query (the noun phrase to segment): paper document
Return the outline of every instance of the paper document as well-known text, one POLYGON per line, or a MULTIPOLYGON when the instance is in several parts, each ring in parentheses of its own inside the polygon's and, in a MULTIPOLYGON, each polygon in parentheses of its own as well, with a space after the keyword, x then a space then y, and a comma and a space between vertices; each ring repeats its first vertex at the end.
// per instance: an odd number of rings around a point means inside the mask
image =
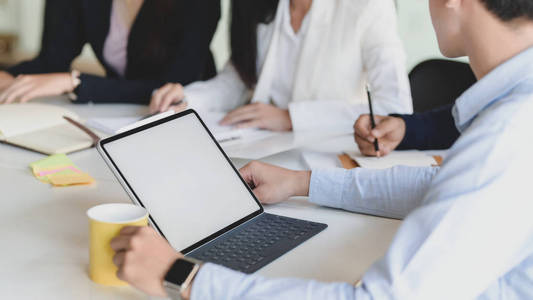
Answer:
POLYGON ((394 151, 384 157, 370 157, 362 155, 359 151, 344 151, 348 156, 358 163, 359 166, 363 168, 374 169, 385 169, 400 165, 404 166, 419 167, 429 167, 438 165, 437 161, 431 156, 419 151, 415 150, 413 151, 394 151))
POLYGON ((247 142, 252 142, 277 134, 274 132, 253 128, 241 129, 231 126, 224 126, 219 124, 226 114, 225 112, 198 112, 201 118, 219 143, 226 145, 247 142))
POLYGON ((140 120, 140 117, 119 117, 115 118, 95 118, 87 120, 85 125, 103 133, 110 135, 116 134, 120 129, 124 127, 132 124, 140 120))
POLYGON ((112 135, 132 129, 169 116, 175 113, 170 111, 164 113, 158 114, 147 118, 138 116, 119 117, 95 118, 87 120, 85 125, 103 133, 110 135, 112 135))

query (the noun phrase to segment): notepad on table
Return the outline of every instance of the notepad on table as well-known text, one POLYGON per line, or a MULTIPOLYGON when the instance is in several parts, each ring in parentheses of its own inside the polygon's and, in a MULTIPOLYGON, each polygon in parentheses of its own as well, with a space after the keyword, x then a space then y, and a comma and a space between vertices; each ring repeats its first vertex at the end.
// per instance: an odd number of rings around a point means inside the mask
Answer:
POLYGON ((56 154, 30 164, 32 172, 36 178, 45 183, 49 183, 55 186, 64 186, 84 184, 90 184, 94 182, 94 179, 88 174, 81 171, 65 154, 56 154))
POLYGON ((385 169, 397 166, 426 167, 435 166, 439 164, 434 157, 420 151, 414 150, 410 150, 408 151, 394 151, 383 157, 373 157, 365 156, 358 151, 344 151, 344 153, 357 163, 361 168, 376 169, 385 169))
POLYGON ((14 104, 0 105, 0 142, 6 143, 38 152, 46 154, 68 153, 92 147, 94 142, 88 135, 78 128, 65 120, 63 117, 66 116, 74 120, 80 119, 76 114, 66 109, 52 105, 30 103, 28 104, 14 104))

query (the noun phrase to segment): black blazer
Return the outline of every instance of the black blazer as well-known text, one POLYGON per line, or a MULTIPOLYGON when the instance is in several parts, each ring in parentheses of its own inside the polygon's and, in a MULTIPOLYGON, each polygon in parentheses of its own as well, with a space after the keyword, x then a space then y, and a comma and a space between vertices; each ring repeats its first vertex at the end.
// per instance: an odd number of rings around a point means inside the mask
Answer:
POLYGON ((45 20, 41 51, 35 59, 17 65, 7 70, 11 75, 62 72, 69 72, 72 61, 80 54, 84 44, 89 43, 106 72, 106 78, 82 73, 80 78, 82 83, 76 91, 78 98, 77 102, 114 102, 148 104, 152 91, 167 82, 186 84, 212 77, 216 73, 212 54, 209 47, 220 17, 220 0, 172 0, 173 8, 166 17, 157 16, 155 6, 160 0, 145 0, 131 29, 128 44, 127 64, 125 78, 121 78, 106 62, 103 56, 103 47, 109 31, 111 15, 112 0, 47 0, 45 8, 45 20), (153 42, 155 23, 166 29, 158 32, 163 35, 159 47, 147 52, 147 45, 153 42))

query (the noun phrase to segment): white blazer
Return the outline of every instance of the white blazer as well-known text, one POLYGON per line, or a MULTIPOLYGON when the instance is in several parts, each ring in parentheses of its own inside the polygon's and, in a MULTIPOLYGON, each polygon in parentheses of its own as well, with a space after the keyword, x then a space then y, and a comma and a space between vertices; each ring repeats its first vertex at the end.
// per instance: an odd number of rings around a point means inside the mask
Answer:
MULTIPOLYGON (((367 98, 364 87, 367 82, 371 85, 374 110, 375 114, 404 113, 412 113, 412 102, 405 64, 405 56, 402 44, 397 32, 397 21, 394 0, 313 0, 310 16, 310 27, 302 46, 301 56, 297 64, 289 112, 292 120, 293 130, 309 130, 320 129, 349 131, 360 114, 369 112, 367 98)), ((270 103, 270 92, 274 76, 276 76, 277 45, 281 32, 283 1, 289 0, 281 0, 274 21, 269 24, 260 24, 257 29, 258 37, 258 82, 254 90, 247 89, 230 60, 216 77, 207 81, 193 83, 185 87, 185 95, 190 107, 202 111, 228 111, 251 102, 259 102, 270 103)))

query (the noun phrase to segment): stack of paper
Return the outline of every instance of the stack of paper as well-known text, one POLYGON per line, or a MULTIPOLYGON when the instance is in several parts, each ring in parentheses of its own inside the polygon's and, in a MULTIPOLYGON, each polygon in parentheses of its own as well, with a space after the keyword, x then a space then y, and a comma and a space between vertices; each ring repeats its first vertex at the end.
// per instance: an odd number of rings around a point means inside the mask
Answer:
POLYGON ((33 174, 41 181, 45 183, 49 183, 55 186, 64 186, 84 184, 90 184, 94 182, 94 180, 90 175, 79 170, 67 156, 63 154, 56 154, 48 157, 42 160, 30 164, 33 174))
POLYGON ((376 169, 385 169, 400 165, 404 166, 419 167, 429 167, 438 165, 437 161, 432 156, 428 155, 423 152, 414 150, 415 151, 394 151, 383 157, 370 157, 362 155, 359 151, 344 151, 348 156, 358 163, 359 166, 363 168, 376 169))

